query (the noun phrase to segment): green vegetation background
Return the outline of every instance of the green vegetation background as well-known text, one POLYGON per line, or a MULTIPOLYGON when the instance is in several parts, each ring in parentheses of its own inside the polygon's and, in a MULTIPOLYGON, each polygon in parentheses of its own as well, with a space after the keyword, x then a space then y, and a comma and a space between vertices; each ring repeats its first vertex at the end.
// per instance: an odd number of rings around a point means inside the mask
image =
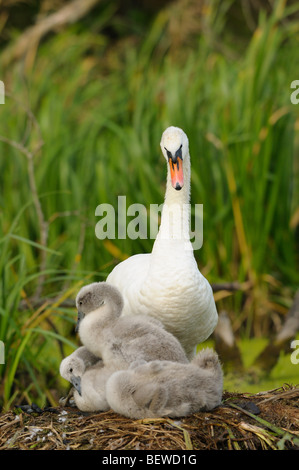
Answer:
MULTIPOLYGON (((152 239, 98 241, 95 235, 95 207, 104 202, 117 207, 117 195, 126 195, 128 205, 137 202, 149 207, 151 203, 163 203, 166 169, 159 147, 161 134, 168 125, 182 126, 189 138, 192 163, 192 204, 202 203, 204 208, 204 244, 195 254, 200 269, 211 283, 238 281, 243 289, 233 293, 215 292, 218 309, 227 311, 247 366, 279 328, 291 304, 298 285, 298 225, 299 221, 298 186, 298 155, 299 107, 290 103, 291 81, 298 79, 299 19, 297 3, 280 0, 270 2, 206 1, 182 0, 158 2, 100 1, 90 13, 74 23, 54 30, 34 43, 16 61, 13 47, 27 28, 63 6, 65 2, 57 0, 53 7, 47 2, 7 2, 0 14, 0 77, 5 83, 5 105, 0 105, 0 212, 1 224, 0 247, 0 339, 5 345, 5 364, 0 365, 0 402, 6 408, 22 401, 55 404, 68 385, 59 379, 58 369, 61 358, 76 347, 74 298, 81 284, 104 279, 116 263, 132 254, 151 251, 152 239)), ((269 377, 252 385, 246 377, 225 384, 227 388, 238 387, 245 391, 269 388, 288 382, 299 383, 298 366, 291 364, 290 355, 283 355, 269 377)))

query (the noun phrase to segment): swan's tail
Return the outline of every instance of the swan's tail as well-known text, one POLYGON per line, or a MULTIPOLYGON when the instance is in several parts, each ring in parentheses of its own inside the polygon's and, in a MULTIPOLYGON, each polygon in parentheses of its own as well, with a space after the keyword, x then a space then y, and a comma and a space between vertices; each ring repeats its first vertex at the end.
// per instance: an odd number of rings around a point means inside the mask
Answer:
POLYGON ((222 369, 221 368, 220 362, 217 354, 214 350, 210 348, 207 348, 202 350, 193 358, 192 363, 197 366, 204 369, 208 369, 212 371, 218 372, 222 369))

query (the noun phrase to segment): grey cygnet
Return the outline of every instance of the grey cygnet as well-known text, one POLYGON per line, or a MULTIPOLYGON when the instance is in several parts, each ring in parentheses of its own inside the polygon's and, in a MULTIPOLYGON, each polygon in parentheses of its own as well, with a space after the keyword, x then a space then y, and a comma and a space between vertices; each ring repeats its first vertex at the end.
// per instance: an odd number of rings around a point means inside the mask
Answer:
POLYGON ((223 372, 217 354, 211 349, 206 349, 199 352, 189 364, 166 361, 155 361, 139 365, 133 363, 129 369, 115 372, 108 380, 106 387, 106 396, 111 407, 114 411, 127 417, 135 419, 156 418, 165 416, 174 417, 182 417, 201 410, 210 410, 219 405, 222 399, 223 381, 223 372))
POLYGON ((110 409, 110 407, 106 399, 106 383, 108 379, 114 371, 103 365, 103 361, 92 354, 83 346, 81 346, 70 355, 63 359, 60 365, 60 375, 71 383, 74 388, 73 395, 76 406, 82 411, 88 412, 95 411, 106 411, 110 409))
POLYGON ((79 382, 77 379, 81 377, 86 370, 97 363, 103 365, 102 360, 92 354, 85 346, 80 346, 82 347, 77 348, 74 352, 62 360, 60 364, 60 375, 65 379, 77 387, 79 382))
POLYGON ((149 361, 158 359, 185 363, 189 362, 179 341, 171 334, 165 330, 161 322, 148 316, 143 315, 129 316, 121 316, 123 305, 123 297, 117 288, 104 282, 100 282, 84 286, 79 292, 76 299, 76 304, 78 311, 78 331, 82 344, 93 354, 103 360, 104 365, 116 370, 126 369, 135 359, 149 361))

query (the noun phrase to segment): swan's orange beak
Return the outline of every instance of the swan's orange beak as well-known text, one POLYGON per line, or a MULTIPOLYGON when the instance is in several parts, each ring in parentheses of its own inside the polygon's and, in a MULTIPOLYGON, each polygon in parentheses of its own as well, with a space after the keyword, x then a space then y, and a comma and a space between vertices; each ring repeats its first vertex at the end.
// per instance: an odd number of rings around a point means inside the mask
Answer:
POLYGON ((170 169, 170 173, 172 185, 174 189, 179 190, 183 187, 184 183, 183 168, 183 163, 181 159, 177 157, 175 162, 173 162, 172 157, 168 159, 170 169))

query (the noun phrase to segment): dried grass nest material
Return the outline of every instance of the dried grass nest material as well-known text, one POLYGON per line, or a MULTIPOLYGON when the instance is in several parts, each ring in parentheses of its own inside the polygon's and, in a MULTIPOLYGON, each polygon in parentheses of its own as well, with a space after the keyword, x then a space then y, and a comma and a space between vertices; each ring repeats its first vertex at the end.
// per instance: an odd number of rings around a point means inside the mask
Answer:
POLYGON ((51 408, 29 414, 17 410, 0 414, 0 450, 8 449, 41 450, 63 450, 67 449, 78 450, 88 449, 115 450, 258 450, 284 449, 289 450, 299 450, 299 386, 285 385, 277 389, 256 394, 224 393, 222 405, 212 411, 196 413, 179 420, 170 418, 137 420, 128 419, 111 411, 100 413, 82 413, 77 408, 67 407, 51 408))

